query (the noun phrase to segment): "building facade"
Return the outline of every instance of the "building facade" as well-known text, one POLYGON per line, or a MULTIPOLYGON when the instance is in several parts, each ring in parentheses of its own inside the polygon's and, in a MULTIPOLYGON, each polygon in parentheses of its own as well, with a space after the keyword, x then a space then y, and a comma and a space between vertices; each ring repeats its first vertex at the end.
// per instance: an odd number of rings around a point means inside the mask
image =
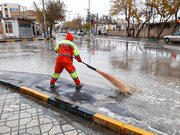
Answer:
POLYGON ((20 19, 4 18, 5 19, 1 19, 3 30, 3 34, 4 38, 9 39, 24 38, 32 38, 33 36, 32 37, 33 33, 32 24, 33 24, 33 20, 25 18, 20 19))
POLYGON ((94 26, 97 27, 97 35, 102 35, 103 34, 107 35, 109 30, 113 30, 117 29, 117 25, 113 23, 109 24, 97 23, 99 24, 94 26))
POLYGON ((5 3, 5 4, 0 5, 0 39, 5 39, 28 38, 33 38, 33 37, 41 34, 41 26, 40 24, 36 22, 36 16, 35 11, 29 10, 27 10, 27 8, 23 6, 22 5, 5 3))
POLYGON ((1 7, 2 17, 5 18, 12 18, 12 13, 21 12, 22 12, 22 13, 27 11, 27 8, 21 5, 16 4, 4 3, 6 4, 2 4, 1 7))
POLYGON ((35 21, 36 17, 35 11, 31 10, 26 10, 28 11, 20 12, 22 11, 15 12, 11 12, 11 17, 14 18, 27 18, 34 19, 35 21))

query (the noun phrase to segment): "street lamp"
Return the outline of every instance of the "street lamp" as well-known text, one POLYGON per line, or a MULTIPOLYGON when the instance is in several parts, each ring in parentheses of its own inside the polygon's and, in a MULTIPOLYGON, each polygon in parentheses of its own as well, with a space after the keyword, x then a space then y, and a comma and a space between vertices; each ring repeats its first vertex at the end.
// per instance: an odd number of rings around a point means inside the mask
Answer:
POLYGON ((44 28, 45 26, 44 31, 44 38, 46 38, 46 30, 47 32, 46 25, 46 20, 45 11, 44 4, 44 0, 42 0, 43 6, 43 10, 44 22, 44 28))

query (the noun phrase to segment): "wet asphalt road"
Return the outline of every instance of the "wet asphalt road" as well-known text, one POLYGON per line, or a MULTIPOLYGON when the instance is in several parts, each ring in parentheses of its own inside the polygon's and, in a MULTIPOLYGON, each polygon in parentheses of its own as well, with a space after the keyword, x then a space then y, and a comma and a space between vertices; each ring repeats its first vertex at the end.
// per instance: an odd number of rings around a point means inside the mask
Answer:
MULTIPOLYGON (((180 134, 180 73, 180 46, 171 44, 167 45, 162 42, 158 43, 158 42, 134 39, 111 37, 96 37, 90 40, 85 37, 76 37, 75 43, 77 44, 82 60, 101 70, 119 78, 128 85, 137 87, 138 92, 129 97, 124 97, 115 93, 114 88, 109 82, 97 73, 89 69, 84 65, 74 60, 74 64, 77 70, 80 79, 85 85, 75 102, 91 109, 97 112, 99 112, 121 121, 149 131, 158 134, 172 134, 176 135, 180 134), (87 98, 81 99, 86 93, 87 98), (89 98, 90 100, 85 100, 89 98)), ((48 91, 49 91, 49 80, 54 70, 54 67, 57 54, 53 50, 60 40, 64 39, 65 35, 61 34, 57 34, 57 40, 53 41, 26 42, 6 43, 0 43, 0 63, 1 77, 7 78, 7 75, 11 76, 14 80, 25 80, 30 80, 22 82, 28 85, 32 83, 32 77, 39 79, 37 82, 42 82, 35 85, 34 87, 48 91), (14 71, 18 72, 17 74, 6 71, 14 71), (14 77, 18 74, 18 78, 14 77), (40 74, 43 76, 40 76, 36 74, 40 74), (37 73, 35 74, 29 74, 30 73, 37 73)), ((60 85, 66 78, 68 81, 63 82, 67 82, 67 86, 71 85, 71 87, 62 87, 58 85, 56 91, 60 94, 70 100, 72 100, 73 86, 74 85, 68 73, 65 70, 60 76, 65 79, 58 79, 60 85), (69 90, 61 90, 64 88, 69 90)))

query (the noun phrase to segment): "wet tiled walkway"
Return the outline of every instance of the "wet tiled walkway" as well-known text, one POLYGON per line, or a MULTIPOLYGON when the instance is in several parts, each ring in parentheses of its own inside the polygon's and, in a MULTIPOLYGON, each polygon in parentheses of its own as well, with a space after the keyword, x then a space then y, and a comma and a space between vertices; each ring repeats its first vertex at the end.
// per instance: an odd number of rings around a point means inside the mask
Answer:
POLYGON ((40 105, 33 101, 34 100, 24 98, 23 96, 16 92, 11 91, 13 90, 8 90, 8 88, 2 87, 0 84, 0 134, 3 135, 55 135, 75 135, 96 134, 91 130, 83 127, 79 124, 75 122, 55 111, 54 111, 47 107, 40 105))

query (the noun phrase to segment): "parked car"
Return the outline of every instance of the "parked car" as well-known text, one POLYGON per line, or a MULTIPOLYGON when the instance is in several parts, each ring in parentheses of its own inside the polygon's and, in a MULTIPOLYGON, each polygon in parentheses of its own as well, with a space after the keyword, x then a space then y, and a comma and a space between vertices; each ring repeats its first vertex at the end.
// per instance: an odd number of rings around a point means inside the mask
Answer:
POLYGON ((76 32, 74 31, 70 31, 71 34, 76 34, 76 32))
POLYGON ((84 34, 87 35, 88 33, 88 31, 84 31, 84 34))
POLYGON ((83 31, 79 31, 78 30, 77 35, 84 36, 84 32, 83 31))
POLYGON ((173 42, 180 42, 180 31, 179 31, 175 33, 174 33, 171 35, 164 36, 164 40, 166 43, 173 42))

